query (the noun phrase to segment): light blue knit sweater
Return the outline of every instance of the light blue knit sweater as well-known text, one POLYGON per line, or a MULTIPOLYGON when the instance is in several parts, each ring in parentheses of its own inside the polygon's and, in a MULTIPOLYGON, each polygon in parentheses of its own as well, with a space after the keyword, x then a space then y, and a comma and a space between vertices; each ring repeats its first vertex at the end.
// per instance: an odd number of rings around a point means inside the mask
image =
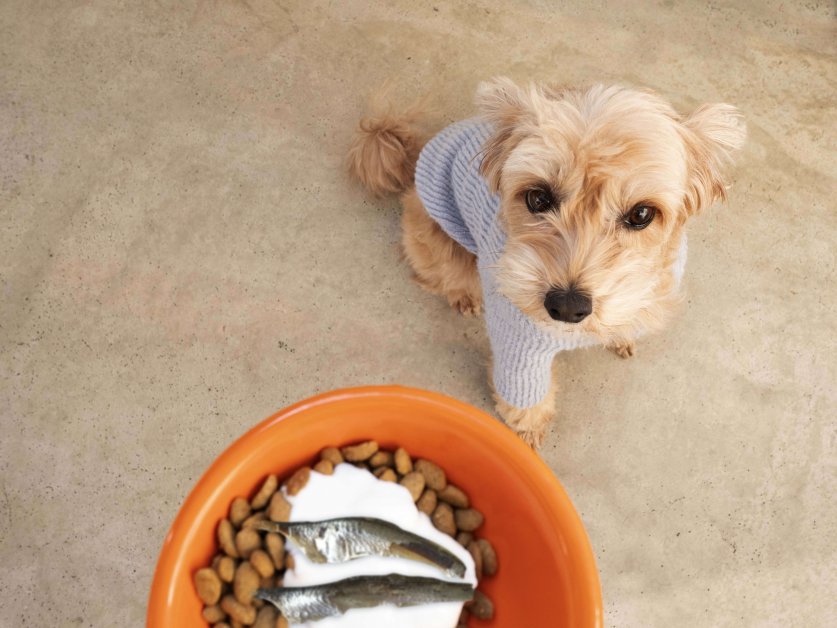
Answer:
MULTIPOLYGON (((482 286, 486 323, 493 355, 493 382, 498 395, 513 407, 526 408, 536 405, 547 395, 550 385, 552 360, 558 352, 598 343, 592 335, 571 331, 559 338, 540 328, 497 290, 496 265, 502 253, 506 237, 499 220, 500 200, 498 195, 491 193, 486 182, 479 172, 482 147, 492 134, 492 126, 479 119, 471 119, 451 125, 438 134, 423 149, 417 162, 415 178, 417 192, 429 214, 456 241, 476 256, 482 286)), ((674 270, 678 280, 685 260, 685 238, 678 263, 679 269, 674 270)))

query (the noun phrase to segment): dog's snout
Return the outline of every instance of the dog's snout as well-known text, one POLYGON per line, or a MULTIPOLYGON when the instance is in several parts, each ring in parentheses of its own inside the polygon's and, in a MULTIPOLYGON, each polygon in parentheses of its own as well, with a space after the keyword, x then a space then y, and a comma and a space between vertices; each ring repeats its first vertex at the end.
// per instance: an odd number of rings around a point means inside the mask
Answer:
POLYGON ((544 302, 544 306, 552 319, 570 323, 579 323, 592 313, 592 299, 588 295, 573 288, 567 290, 552 288, 546 295, 544 302))

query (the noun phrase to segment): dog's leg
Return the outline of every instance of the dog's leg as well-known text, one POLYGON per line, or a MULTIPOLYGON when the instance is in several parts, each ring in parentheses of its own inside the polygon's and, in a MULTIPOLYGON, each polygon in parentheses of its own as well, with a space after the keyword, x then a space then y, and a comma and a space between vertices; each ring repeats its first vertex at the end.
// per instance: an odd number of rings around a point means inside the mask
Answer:
POLYGON ((474 315, 480 312, 482 303, 481 288, 476 263, 476 257, 449 236, 444 231, 427 213, 414 188, 407 191, 402 197, 404 212, 402 218, 402 243, 405 257, 415 273, 417 281, 426 291, 446 297, 450 305, 465 315, 474 315))
POLYGON ((494 396, 497 411, 505 421, 527 444, 536 449, 541 446, 546 435, 548 426, 555 414, 555 400, 556 394, 554 382, 552 382, 548 393, 541 402, 534 406, 527 408, 518 408, 510 405, 501 398, 495 391, 494 396))
POLYGON ((608 349, 623 359, 627 359, 633 356, 635 352, 635 342, 632 340, 623 339, 618 341, 615 341, 607 345, 608 349))

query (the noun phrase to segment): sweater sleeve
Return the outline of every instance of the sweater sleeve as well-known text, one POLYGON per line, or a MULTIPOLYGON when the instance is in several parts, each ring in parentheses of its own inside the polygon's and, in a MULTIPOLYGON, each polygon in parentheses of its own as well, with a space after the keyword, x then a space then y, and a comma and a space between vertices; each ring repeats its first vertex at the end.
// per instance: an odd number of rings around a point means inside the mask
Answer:
POLYGON ((485 303, 485 318, 493 356, 492 379, 496 391, 503 400, 517 408, 529 408, 541 402, 549 392, 552 374, 551 367, 556 351, 550 342, 545 342, 542 331, 509 301, 495 291, 493 279, 487 269, 481 269, 485 303))

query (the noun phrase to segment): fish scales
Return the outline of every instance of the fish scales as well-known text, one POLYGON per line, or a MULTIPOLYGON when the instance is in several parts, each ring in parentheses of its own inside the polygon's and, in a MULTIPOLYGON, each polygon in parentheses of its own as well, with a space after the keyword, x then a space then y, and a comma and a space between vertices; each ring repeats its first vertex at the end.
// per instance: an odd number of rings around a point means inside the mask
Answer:
POLYGON ((284 522, 260 522, 259 529, 278 532, 289 539, 314 563, 339 563, 369 556, 399 557, 435 565, 448 575, 464 577, 466 564, 447 549, 425 538, 407 531, 389 522, 373 518, 355 517, 320 521, 284 522))
POLYGON ((259 589, 254 597, 270 602, 292 623, 318 620, 343 614, 354 608, 366 608, 387 604, 401 607, 444 602, 465 602, 473 599, 474 589, 470 584, 396 574, 391 574, 384 576, 358 576, 323 585, 266 589, 259 589))

